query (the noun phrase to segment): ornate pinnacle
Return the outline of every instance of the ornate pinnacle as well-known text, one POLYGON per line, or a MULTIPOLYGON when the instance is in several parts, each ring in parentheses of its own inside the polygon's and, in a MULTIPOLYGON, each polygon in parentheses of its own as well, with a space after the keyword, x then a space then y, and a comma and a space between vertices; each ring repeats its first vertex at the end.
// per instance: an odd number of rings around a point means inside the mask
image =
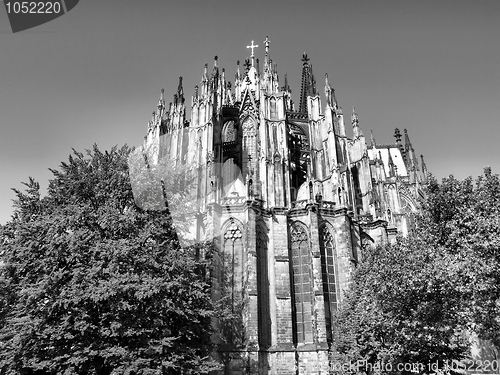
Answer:
POLYGON ((179 97, 183 97, 183 87, 182 83, 183 79, 181 75, 179 78, 178 89, 178 93, 179 97))
POLYGON ((306 53, 304 52, 302 57, 302 61, 304 65, 308 64, 309 59, 306 53))
POLYGON ((269 51, 270 40, 269 39, 267 35, 266 38, 264 42, 263 42, 265 46, 265 54, 267 55, 269 51))
POLYGON ((371 141, 372 146, 375 147, 376 143, 373 133, 373 131, 374 130, 370 129, 371 141))
POLYGON ((396 142, 398 145, 401 141, 401 134, 399 129, 397 127, 395 130, 394 137, 396 138, 396 142))
POLYGON ((358 116, 356 112, 354 105, 352 108, 352 112, 351 119, 353 126, 356 125, 358 125, 359 121, 358 116))

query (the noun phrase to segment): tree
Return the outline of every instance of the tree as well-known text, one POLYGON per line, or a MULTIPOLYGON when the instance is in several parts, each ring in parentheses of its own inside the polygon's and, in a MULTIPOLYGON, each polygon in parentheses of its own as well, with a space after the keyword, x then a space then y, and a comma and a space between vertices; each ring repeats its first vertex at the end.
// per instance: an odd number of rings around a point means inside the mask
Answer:
POLYGON ((168 209, 152 210, 140 208, 135 204, 128 172, 127 158, 133 150, 126 146, 102 153, 95 145, 86 155, 75 151, 67 163, 62 162, 60 171, 52 170, 54 178, 49 184, 47 196, 41 199, 38 183, 31 179, 26 185, 26 192, 15 190, 17 197, 13 219, 2 228, 1 236, 3 265, 0 272, 0 368, 4 373, 87 374, 160 374, 179 373, 191 374, 206 373, 216 365, 208 359, 210 353, 211 319, 213 312, 209 287, 205 275, 209 266, 202 254, 211 252, 209 246, 201 244, 181 249, 168 209))
MULTIPOLYGON (((397 363, 422 364, 425 372, 436 372, 427 365, 436 363, 445 367, 445 361, 460 360, 469 356, 471 333, 490 340, 498 347, 500 343, 500 264, 499 240, 500 182, 498 175, 492 175, 490 170, 486 168, 484 176, 480 176, 475 182, 470 178, 460 181, 451 176, 439 184, 431 175, 421 212, 415 216, 416 229, 406 238, 399 238, 395 244, 366 249, 363 260, 355 271, 351 287, 343 304, 336 317, 336 331, 335 354, 338 361, 364 361, 370 371, 378 363, 392 363, 392 370, 397 370, 397 363)), ((382 367, 382 372, 392 372, 382 367)))
POLYGON ((485 339, 491 340, 496 347, 500 347, 500 184, 499 175, 491 175, 491 168, 485 168, 484 175, 478 177, 475 182, 470 178, 460 181, 451 176, 438 184, 435 179, 431 179, 428 190, 429 197, 424 207, 426 215, 423 225, 449 253, 454 255, 459 264, 456 277, 462 291, 465 312, 471 325, 470 329, 485 339))
POLYGON ((335 348, 338 357, 335 361, 341 363, 350 362, 360 364, 358 370, 373 373, 378 371, 399 373, 412 371, 429 372, 436 362, 441 369, 449 361, 461 359, 468 350, 468 342, 463 332, 465 322, 461 313, 461 296, 450 276, 449 259, 426 238, 398 239, 396 244, 367 249, 363 260, 355 272, 351 287, 343 304, 336 317, 335 348))

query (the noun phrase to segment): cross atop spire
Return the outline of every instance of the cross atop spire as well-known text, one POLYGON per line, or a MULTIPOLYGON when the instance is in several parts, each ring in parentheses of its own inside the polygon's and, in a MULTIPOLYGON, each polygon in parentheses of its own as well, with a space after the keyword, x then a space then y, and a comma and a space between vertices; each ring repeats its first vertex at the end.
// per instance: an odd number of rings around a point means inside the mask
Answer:
POLYGON ((251 56, 249 57, 253 58, 254 56, 254 48, 258 47, 258 45, 254 45, 254 41, 252 39, 251 45, 246 47, 247 48, 251 48, 251 56))

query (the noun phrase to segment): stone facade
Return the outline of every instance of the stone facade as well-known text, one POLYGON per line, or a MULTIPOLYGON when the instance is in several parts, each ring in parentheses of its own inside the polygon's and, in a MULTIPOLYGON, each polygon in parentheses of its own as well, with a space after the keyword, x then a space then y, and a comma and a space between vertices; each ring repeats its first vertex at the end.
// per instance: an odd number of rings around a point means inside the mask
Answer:
POLYGON ((217 269, 212 275, 215 299, 225 298, 238 319, 231 322, 214 321, 221 334, 214 338, 219 345, 218 355, 225 364, 224 374, 327 374, 332 336, 331 315, 342 299, 354 267, 361 258, 363 246, 392 241, 398 233, 405 235, 411 226, 410 212, 415 211, 422 186, 426 181, 426 168, 422 157, 419 163, 405 129, 403 146, 400 132, 396 128, 395 143, 388 145, 377 144, 372 134, 368 146, 354 107, 351 117, 352 137, 347 136, 343 113, 326 75, 323 100, 316 89, 316 83, 307 54, 302 57, 302 82, 298 107, 293 103, 286 75, 283 86, 279 86, 277 69, 270 56, 268 41, 266 37, 262 70, 253 52, 240 71, 239 64, 233 85, 227 80, 216 59, 211 74, 206 64, 200 85, 195 87, 188 121, 181 77, 173 102, 167 108, 162 94, 147 131, 145 147, 151 151, 152 163, 166 157, 193 173, 198 212, 191 231, 196 240, 213 239, 218 246, 217 269))

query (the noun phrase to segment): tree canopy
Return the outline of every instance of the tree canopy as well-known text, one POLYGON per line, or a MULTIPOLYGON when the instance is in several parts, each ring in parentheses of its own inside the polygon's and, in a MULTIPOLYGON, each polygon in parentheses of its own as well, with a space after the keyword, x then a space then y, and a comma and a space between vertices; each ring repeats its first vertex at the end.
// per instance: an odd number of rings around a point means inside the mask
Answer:
POLYGON ((0 275, 0 365, 1 373, 80 374, 134 374, 203 373, 213 368, 214 363, 209 360, 211 328, 210 320, 213 314, 209 287, 205 275, 208 266, 201 254, 210 252, 208 246, 200 245, 181 248, 167 208, 151 210, 138 207, 135 203, 130 181, 127 159, 133 150, 126 146, 103 152, 95 146, 85 154, 75 151, 53 174, 46 196, 41 198, 39 184, 30 178, 25 192, 16 190, 15 212, 11 221, 1 228, 2 264, 0 275))
POLYGON ((500 341, 500 284, 499 221, 500 183, 498 175, 493 175, 487 168, 484 175, 477 178, 475 182, 470 178, 460 181, 451 176, 440 183, 432 176, 426 190, 426 199, 422 202, 421 211, 415 218, 416 226, 407 238, 398 238, 396 243, 366 249, 362 261, 355 271, 350 289, 344 302, 336 317, 335 360, 341 362, 358 362, 365 366, 359 370, 370 372, 409 372, 414 371, 435 372, 436 368, 444 368, 453 361, 468 358, 470 351, 470 333, 478 334, 482 338, 491 340, 498 348, 500 341), (386 363, 392 366, 379 368, 374 366, 386 363))

